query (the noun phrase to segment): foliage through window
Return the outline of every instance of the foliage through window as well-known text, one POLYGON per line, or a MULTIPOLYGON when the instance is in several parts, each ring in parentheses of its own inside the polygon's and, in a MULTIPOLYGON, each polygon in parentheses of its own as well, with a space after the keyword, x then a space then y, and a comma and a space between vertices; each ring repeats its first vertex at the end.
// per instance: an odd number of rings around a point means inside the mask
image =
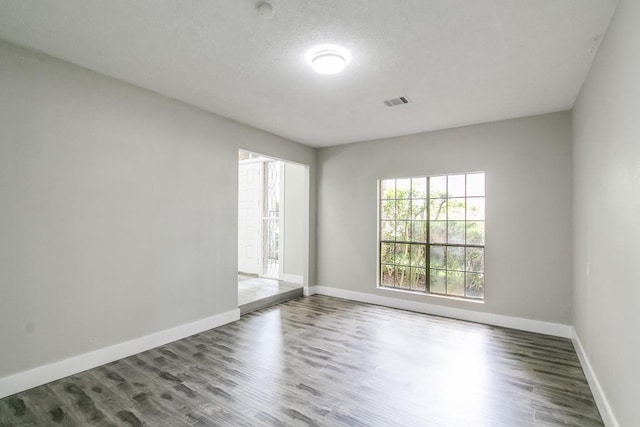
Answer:
POLYGON ((484 172, 426 177, 379 180, 379 252, 380 258, 379 286, 474 299, 484 299, 485 196, 484 172))

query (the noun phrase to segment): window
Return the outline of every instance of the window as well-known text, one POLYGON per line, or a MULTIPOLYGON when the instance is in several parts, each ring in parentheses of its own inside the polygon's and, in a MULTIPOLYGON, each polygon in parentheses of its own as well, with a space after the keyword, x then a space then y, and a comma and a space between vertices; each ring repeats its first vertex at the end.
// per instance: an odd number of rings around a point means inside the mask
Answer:
POLYGON ((473 299, 484 299, 485 194, 484 172, 475 173, 424 177, 379 180, 379 286, 384 287, 473 299))

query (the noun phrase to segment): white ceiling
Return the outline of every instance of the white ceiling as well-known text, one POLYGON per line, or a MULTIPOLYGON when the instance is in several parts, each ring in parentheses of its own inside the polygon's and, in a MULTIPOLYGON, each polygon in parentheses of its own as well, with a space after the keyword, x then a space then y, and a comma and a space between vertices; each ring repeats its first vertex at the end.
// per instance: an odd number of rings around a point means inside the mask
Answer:
POLYGON ((571 109, 598 47, 618 0, 271 0, 275 12, 272 19, 261 19, 256 10, 258 0, 0 0, 0 38, 68 61, 154 91, 244 123, 313 146, 326 146, 571 109), (342 74, 326 76, 313 73, 306 58, 310 49, 325 44, 338 44, 350 51, 351 60, 342 74), (389 109, 382 100, 406 95, 413 103, 389 109))

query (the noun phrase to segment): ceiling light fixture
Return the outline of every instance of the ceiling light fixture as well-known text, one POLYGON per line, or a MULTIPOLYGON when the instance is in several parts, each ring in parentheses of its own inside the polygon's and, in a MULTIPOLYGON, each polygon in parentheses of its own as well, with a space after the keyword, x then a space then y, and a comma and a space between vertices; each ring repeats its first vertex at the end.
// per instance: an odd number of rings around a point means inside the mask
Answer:
POLYGON ((346 65, 346 58, 340 53, 334 50, 321 50, 314 55, 311 61, 312 68, 318 73, 326 75, 335 74, 343 70, 346 65))
POLYGON ((274 13, 273 7, 270 3, 266 2, 262 2, 257 6, 257 10, 260 17, 264 19, 269 19, 273 17, 274 13))

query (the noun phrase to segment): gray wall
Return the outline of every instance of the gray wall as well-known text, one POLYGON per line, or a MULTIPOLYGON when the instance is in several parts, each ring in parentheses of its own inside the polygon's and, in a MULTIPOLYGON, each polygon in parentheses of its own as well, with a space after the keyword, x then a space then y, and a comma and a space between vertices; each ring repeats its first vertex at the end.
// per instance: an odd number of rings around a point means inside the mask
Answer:
MULTIPOLYGON (((316 154, 314 150, 58 60, 0 43, 0 332, 0 377, 237 308, 237 151, 239 147, 311 166, 313 180, 316 154)), ((314 260, 315 201, 310 208, 312 236, 308 243, 314 260)))
POLYGON ((639 425, 640 415, 640 279, 637 269, 640 255, 640 1, 621 0, 573 112, 574 212, 574 306, 573 323, 587 356, 621 426, 639 425))
POLYGON ((318 233, 317 284, 348 290, 544 321, 571 324, 571 184, 570 113, 559 113, 362 143, 320 149, 318 156, 318 233), (377 201, 376 180, 384 178, 453 173, 472 171, 486 171, 486 281, 485 304, 461 301, 376 289, 376 226, 377 201))

